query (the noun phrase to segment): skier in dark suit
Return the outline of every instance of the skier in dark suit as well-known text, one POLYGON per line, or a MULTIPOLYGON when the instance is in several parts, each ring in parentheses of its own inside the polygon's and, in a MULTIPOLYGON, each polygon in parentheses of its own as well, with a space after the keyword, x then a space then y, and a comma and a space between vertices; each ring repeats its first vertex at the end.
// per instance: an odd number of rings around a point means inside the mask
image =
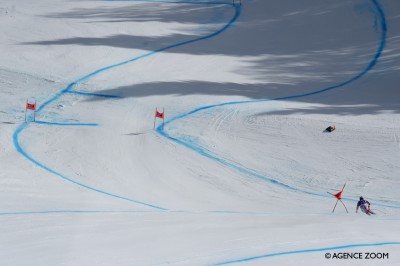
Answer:
POLYGON ((360 197, 360 199, 357 204, 356 213, 357 213, 359 208, 360 208, 362 212, 366 213, 368 215, 375 214, 375 213, 371 211, 370 206, 371 205, 369 201, 366 200, 362 197, 360 197))

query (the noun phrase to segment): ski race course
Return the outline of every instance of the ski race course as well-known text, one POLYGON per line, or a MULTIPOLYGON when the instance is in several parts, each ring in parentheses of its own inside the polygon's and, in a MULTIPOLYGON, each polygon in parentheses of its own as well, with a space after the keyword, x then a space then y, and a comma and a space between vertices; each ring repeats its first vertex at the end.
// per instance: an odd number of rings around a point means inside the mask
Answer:
POLYGON ((397 1, 360 0, 337 3, 326 1, 245 1, 241 4, 228 1, 91 1, 74 2, 58 0, 56 6, 51 0, 36 4, 29 1, 12 4, 0 0, 3 40, 1 46, 10 53, 2 56, 0 71, 1 99, 0 149, 1 169, 0 174, 2 236, 0 258, 7 265, 294 265, 381 265, 398 265, 400 244, 399 223, 400 126, 398 82, 400 29, 396 26, 400 17, 397 1), (354 210, 360 195, 369 199, 377 215, 370 217, 354 210), (333 214, 334 198, 326 192, 335 193, 346 183, 343 200, 349 210, 348 214, 340 205, 333 214), (28 109, 28 122, 24 122, 23 105, 26 99, 34 99, 39 105, 34 117, 28 109), (153 130, 154 108, 165 109, 166 119, 153 130), (362 253, 364 259, 338 259, 331 256, 339 253, 362 253), (322 132, 331 123, 339 129, 331 133, 322 132), (367 254, 386 254, 383 258, 367 259, 367 254))

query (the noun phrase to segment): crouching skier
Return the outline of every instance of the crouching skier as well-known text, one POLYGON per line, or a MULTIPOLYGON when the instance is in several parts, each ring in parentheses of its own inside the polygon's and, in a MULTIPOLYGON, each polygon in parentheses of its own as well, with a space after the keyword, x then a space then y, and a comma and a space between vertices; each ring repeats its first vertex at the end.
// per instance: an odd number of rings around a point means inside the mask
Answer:
POLYGON ((360 197, 360 199, 357 204, 356 213, 358 213, 358 209, 360 208, 362 212, 363 212, 368 215, 375 214, 375 213, 371 211, 370 205, 372 205, 368 202, 370 201, 365 200, 363 197, 360 197))

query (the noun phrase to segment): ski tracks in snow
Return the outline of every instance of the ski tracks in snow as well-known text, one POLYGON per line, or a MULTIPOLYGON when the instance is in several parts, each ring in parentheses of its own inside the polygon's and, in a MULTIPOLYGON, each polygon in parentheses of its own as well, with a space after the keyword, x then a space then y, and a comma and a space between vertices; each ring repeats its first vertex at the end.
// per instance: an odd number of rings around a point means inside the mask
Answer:
MULTIPOLYGON (((310 195, 315 195, 325 197, 329 196, 322 193, 316 193, 290 186, 284 183, 263 175, 259 174, 255 171, 223 159, 214 153, 210 153, 207 148, 203 147, 197 143, 192 143, 173 135, 168 134, 164 128, 168 128, 168 124, 174 123, 179 120, 200 112, 221 107, 257 103, 263 103, 293 99, 306 97, 323 93, 341 88, 361 78, 371 71, 377 63, 386 45, 387 27, 385 15, 379 3, 375 0, 370 0, 376 10, 379 21, 381 33, 378 47, 375 53, 372 57, 367 66, 351 78, 338 84, 325 88, 320 89, 312 92, 270 99, 227 102, 200 107, 186 113, 176 116, 165 122, 165 127, 158 126, 157 130, 160 134, 174 142, 176 142, 200 154, 216 161, 226 166, 237 170, 252 177, 259 178, 290 190, 304 193, 310 195)), ((377 202, 376 205, 393 208, 400 208, 400 205, 389 205, 384 202, 377 202)), ((234 23, 237 19, 233 19, 228 25, 234 23)), ((353 199, 345 198, 345 200, 356 201, 353 199)), ((240 6, 238 6, 237 11, 238 13, 238 7, 240 12, 240 6)), ((237 16, 241 13, 239 12, 237 16)))
POLYGON ((394 137, 396 142, 399 149, 400 149, 400 140, 397 134, 395 132, 394 137))
MULTIPOLYGON (((101 73, 152 56, 167 50, 200 41, 212 38, 227 30, 236 21, 240 14, 240 5, 233 5, 235 12, 231 20, 218 30, 206 36, 200 37, 174 44, 149 52, 137 57, 96 70, 72 82, 57 94, 45 102, 37 109, 37 113, 39 113, 52 103, 67 94, 75 94, 83 96, 89 96, 114 98, 117 96, 82 92, 74 90, 75 86, 101 73)), ((13 135, 13 142, 15 147, 20 154, 37 166, 50 173, 74 184, 92 191, 112 197, 128 201, 155 209, 164 211, 168 209, 159 206, 113 193, 82 183, 54 170, 37 160, 26 152, 22 147, 19 140, 21 132, 29 127, 29 123, 23 122, 16 130, 13 135)), ((201 2, 179 1, 157 1, 145 0, 141 1, 133 0, 127 0, 134 2, 152 2, 178 4, 218 5, 232 6, 232 3, 222 2, 201 2)), ((55 126, 95 126, 95 123, 85 123, 69 124, 53 122, 38 121, 37 123, 55 126)))
MULTIPOLYGON (((352 78, 339 84, 313 92, 285 97, 266 100, 246 101, 229 102, 208 106, 201 107, 186 113, 170 119, 167 123, 172 123, 178 120, 204 110, 230 105, 247 104, 262 102, 276 101, 304 97, 321 93, 343 87, 367 74, 373 68, 384 49, 386 36, 386 23, 384 13, 377 0, 371 0, 376 9, 380 19, 381 33, 381 38, 379 46, 373 58, 369 63, 366 68, 352 78)), ((166 50, 215 37, 229 28, 239 18, 241 7, 238 5, 234 5, 235 13, 232 19, 219 30, 209 35, 168 46, 143 55, 117 64, 102 68, 82 77, 69 85, 58 94, 46 102, 39 108, 38 112, 57 99, 68 93, 80 93, 73 90, 75 85, 92 77, 102 72, 148 57, 166 50)), ((24 123, 18 127, 13 136, 14 144, 18 152, 37 166, 57 176, 74 184, 105 195, 126 200, 158 210, 167 210, 164 208, 133 199, 124 197, 83 184, 51 169, 44 164, 37 161, 22 148, 19 143, 19 136, 21 132, 27 128, 30 124, 24 123)), ((222 262, 213 265, 220 265, 244 262, 264 258, 302 253, 318 252, 356 247, 387 245, 399 245, 400 242, 385 242, 381 243, 359 244, 304 250, 298 250, 269 254, 222 262)), ((161 135, 171 140, 197 152, 200 155, 205 156, 243 173, 253 177, 264 178, 263 176, 255 175, 250 170, 238 165, 226 162, 222 159, 209 154, 204 154, 204 150, 199 151, 197 142, 196 147, 189 143, 169 135, 159 126, 156 131, 161 135)), ((140 2, 156 2, 180 4, 183 3, 187 4, 228 5, 227 2, 201 2, 179 1, 158 1, 144 0, 140 2)), ((215 121, 215 136, 217 135, 221 125, 227 116, 236 114, 234 112, 223 115, 215 121)), ((303 192, 307 194, 312 193, 305 191, 282 184, 272 179, 265 178, 276 185, 292 190, 303 192)), ((40 122, 42 124, 57 126, 92 126, 95 124, 76 124, 72 125, 56 123, 40 122)), ((396 141, 400 148, 399 136, 395 135, 396 141)), ((91 96, 97 96, 94 94, 88 94, 91 96)), ((103 98, 104 95, 97 95, 103 98)))

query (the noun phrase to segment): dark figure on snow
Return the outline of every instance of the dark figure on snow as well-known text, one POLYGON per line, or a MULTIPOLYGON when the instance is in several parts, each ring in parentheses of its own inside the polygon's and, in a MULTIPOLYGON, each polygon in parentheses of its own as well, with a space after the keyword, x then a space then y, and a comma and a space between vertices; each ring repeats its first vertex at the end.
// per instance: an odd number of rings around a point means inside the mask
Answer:
POLYGON ((358 209, 360 208, 362 212, 366 213, 368 215, 375 214, 375 213, 371 211, 370 206, 371 204, 366 200, 362 197, 360 197, 360 199, 357 204, 356 213, 358 213, 358 209))
POLYGON ((327 129, 326 127, 326 131, 331 132, 335 130, 335 125, 331 126, 330 125, 327 129))

